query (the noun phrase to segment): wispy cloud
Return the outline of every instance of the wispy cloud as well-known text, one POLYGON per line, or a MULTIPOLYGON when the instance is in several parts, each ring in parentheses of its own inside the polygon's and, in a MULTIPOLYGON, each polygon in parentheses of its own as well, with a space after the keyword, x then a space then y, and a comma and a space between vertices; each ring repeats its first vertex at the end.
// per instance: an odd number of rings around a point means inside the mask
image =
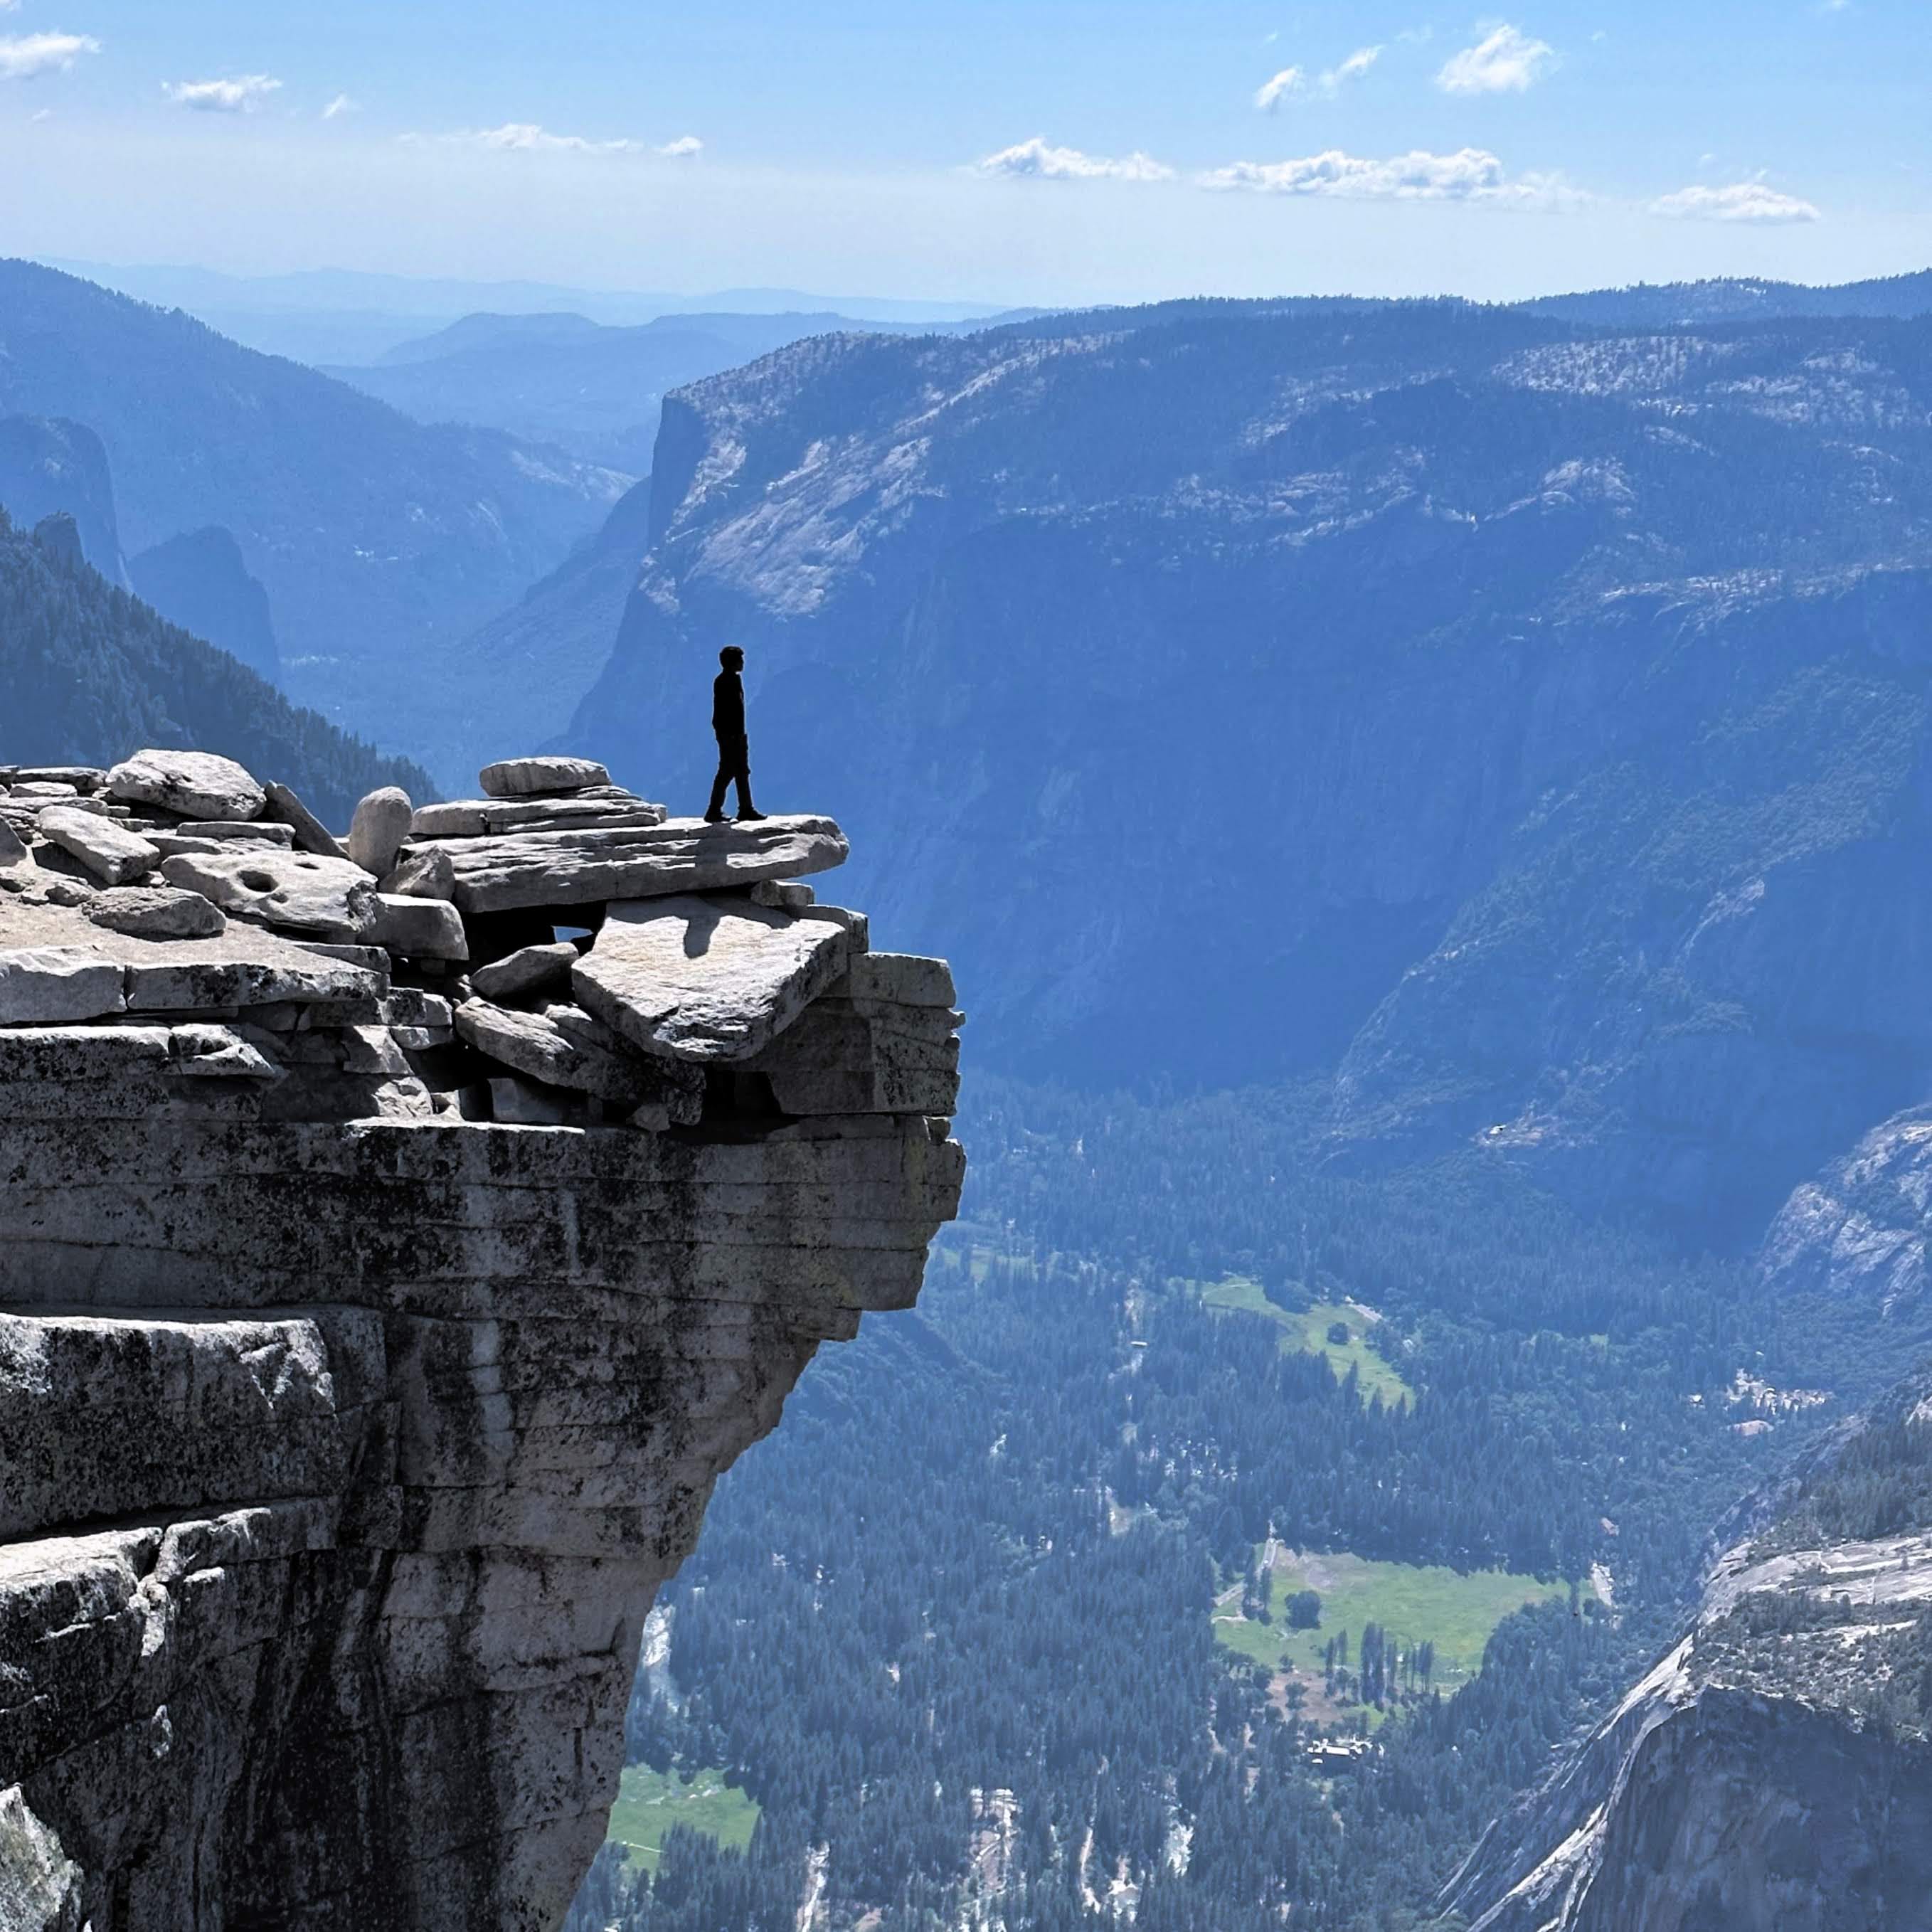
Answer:
POLYGON ((339 93, 331 99, 321 111, 321 118, 326 121, 336 119, 359 111, 358 104, 345 93, 339 93))
POLYGON ((1366 76, 1379 58, 1383 49, 1378 45, 1360 48, 1334 67, 1314 76, 1298 65, 1282 68, 1256 91, 1253 104, 1261 111, 1274 112, 1286 101, 1312 94, 1333 99, 1346 83, 1366 76))
POLYGON ((1256 110, 1274 112, 1284 100, 1306 91, 1308 77, 1300 66, 1290 66, 1279 71, 1257 90, 1253 99, 1256 110))
POLYGON ((1821 211, 1811 202, 1774 189, 1762 182, 1749 182, 1721 186, 1694 184, 1660 197, 1648 204, 1651 214, 1672 218, 1786 224, 1815 222, 1822 219, 1821 211))
POLYGON ((101 43, 92 36, 61 32, 40 32, 26 35, 0 38, 0 80, 31 80, 46 73, 68 70, 80 55, 99 53, 101 43))
POLYGON ((1345 82, 1365 76, 1375 64, 1383 50, 1380 44, 1358 49, 1322 76, 1324 89, 1332 93, 1338 91, 1345 82))
POLYGON ((1496 203, 1553 208, 1579 206, 1594 198, 1550 176, 1510 176, 1500 158, 1488 151, 1466 148, 1448 154, 1418 151, 1386 158, 1354 156, 1339 149, 1274 163, 1240 162, 1200 175, 1198 184, 1210 189, 1349 199, 1496 203))
POLYGON ((976 170, 986 176, 1050 179, 1114 179, 1140 182, 1172 179, 1174 170, 1140 152, 1119 158, 1090 155, 1072 148, 1050 145, 1040 136, 981 159, 976 170))
POLYGON ((437 137, 444 142, 468 145, 505 152, 616 154, 646 152, 646 143, 627 138, 598 140, 578 136, 554 134, 536 124, 511 122, 493 129, 459 131, 437 137))
POLYGON ((1556 52, 1548 43, 1528 37, 1513 25, 1498 25, 1474 46, 1461 50, 1446 62, 1436 76, 1436 85, 1447 92, 1466 94, 1526 91, 1556 64, 1556 52))
POLYGON ((253 74, 231 78, 164 83, 164 91, 170 100, 191 111, 233 114, 250 112, 284 85, 280 80, 263 74, 253 74))
POLYGON ((673 158, 694 158, 703 152, 704 143, 700 138, 692 135, 686 135, 656 146, 654 152, 662 156, 673 158))

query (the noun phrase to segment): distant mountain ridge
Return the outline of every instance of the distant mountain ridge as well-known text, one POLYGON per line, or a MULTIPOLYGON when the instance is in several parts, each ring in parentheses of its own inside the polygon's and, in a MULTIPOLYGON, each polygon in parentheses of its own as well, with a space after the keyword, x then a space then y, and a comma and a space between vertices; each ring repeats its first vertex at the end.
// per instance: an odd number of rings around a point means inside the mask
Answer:
POLYGON ((1835 285, 1816 286, 1748 278, 1724 278, 1666 284, 1648 284, 1544 297, 1517 304, 1526 311, 1575 321, 1618 326, 1672 326, 1736 321, 1829 316, 1908 318, 1932 314, 1932 268, 1892 277, 1835 285))
POLYGON ((434 334, 394 345, 371 366, 336 366, 326 372, 424 423, 463 422, 497 428, 527 440, 552 443, 582 460, 639 476, 648 470, 662 395, 669 390, 736 366, 808 336, 841 332, 953 333, 981 325, 867 321, 826 311, 748 314, 713 312, 666 315, 637 326, 611 327, 572 313, 471 314, 434 334))

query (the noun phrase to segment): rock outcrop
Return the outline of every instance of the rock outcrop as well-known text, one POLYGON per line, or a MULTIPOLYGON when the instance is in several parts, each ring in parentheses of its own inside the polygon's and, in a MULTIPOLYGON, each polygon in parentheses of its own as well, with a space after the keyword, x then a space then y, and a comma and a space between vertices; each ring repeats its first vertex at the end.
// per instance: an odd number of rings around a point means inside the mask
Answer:
POLYGON ((196 768, 159 751, 131 762, 143 776, 0 770, 0 1926, 48 1932, 281 1928, 427 1932, 554 1928, 604 1832, 640 1629, 657 1586, 692 1547, 716 1477, 766 1430, 818 1345, 916 1296, 929 1238, 956 1208, 964 1160, 946 1130, 958 1084, 951 977, 941 963, 870 953, 863 919, 817 904, 782 866, 844 855, 830 820, 705 829, 602 784, 602 802, 653 834, 610 868, 610 826, 516 831, 418 814, 398 860, 443 851, 455 900, 385 894, 281 786, 229 800, 275 815, 188 824, 196 768), (682 932, 724 921, 808 940, 808 974, 748 972, 742 946, 680 956, 668 998, 635 955, 589 993, 608 907, 584 882, 620 879, 627 905, 675 896, 682 932), (489 876, 566 880, 568 899, 466 909, 471 846, 487 847, 489 876), (382 946, 384 916, 400 904, 443 916, 467 961, 382 946), (278 884, 296 856, 328 872, 332 938, 317 940, 302 896, 278 884), (46 836, 43 815, 112 830, 112 842, 46 836))
POLYGON ((1477 1932, 1918 1932, 1932 1926, 1932 1374, 1922 1372, 1814 1452, 1775 1492, 1740 1511, 1743 1529, 1714 1565, 1693 1626, 1548 1784, 1492 1828, 1443 1900, 1477 1932))

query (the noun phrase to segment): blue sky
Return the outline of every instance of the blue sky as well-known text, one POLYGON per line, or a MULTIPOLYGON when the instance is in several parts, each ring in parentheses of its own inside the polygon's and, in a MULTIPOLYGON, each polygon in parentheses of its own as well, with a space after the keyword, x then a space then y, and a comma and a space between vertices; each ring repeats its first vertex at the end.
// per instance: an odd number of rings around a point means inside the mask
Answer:
POLYGON ((618 5, 605 0, 338 0, 328 9, 218 0, 0 0, 0 251, 268 272, 325 266, 687 291, 746 284, 1012 303, 1139 299, 1185 292, 1441 292, 1506 297, 1549 288, 1724 272, 1834 280, 1932 264, 1932 8, 1900 0, 1567 0, 1485 13, 1421 4, 1279 7, 1247 0, 926 0, 618 5))

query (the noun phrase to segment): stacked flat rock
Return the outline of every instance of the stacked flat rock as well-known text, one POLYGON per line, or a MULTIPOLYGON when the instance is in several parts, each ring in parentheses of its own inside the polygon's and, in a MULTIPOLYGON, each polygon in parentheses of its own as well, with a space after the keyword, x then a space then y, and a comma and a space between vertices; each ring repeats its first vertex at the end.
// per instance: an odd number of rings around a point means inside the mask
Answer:
POLYGON ((394 787, 369 794, 338 838, 289 790, 212 753, 148 749, 112 767, 7 771, 0 799, 0 1029, 114 1028, 141 1079, 160 1079, 173 1106, 191 1078, 195 1104, 279 1119, 456 1115, 518 1126, 774 1131, 790 1120, 844 1115, 950 1116, 957 1096, 958 1015, 944 962, 871 954, 863 916, 820 904, 803 878, 843 862, 847 842, 833 820, 803 815, 721 825, 673 818, 589 760, 545 756, 505 760, 484 768, 478 799, 418 806, 394 787), (152 1015, 166 1036, 135 1044, 152 1015))

